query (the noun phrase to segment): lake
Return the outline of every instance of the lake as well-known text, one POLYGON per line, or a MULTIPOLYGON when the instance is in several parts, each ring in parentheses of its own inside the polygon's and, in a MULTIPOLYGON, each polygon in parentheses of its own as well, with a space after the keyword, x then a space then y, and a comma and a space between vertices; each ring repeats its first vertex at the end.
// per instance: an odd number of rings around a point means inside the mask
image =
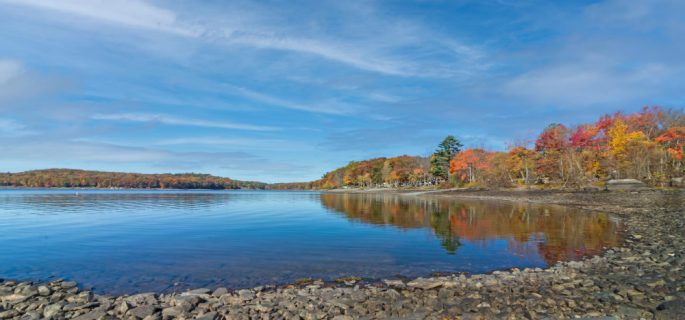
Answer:
POLYGON ((572 208, 491 201, 466 201, 437 197, 417 197, 386 194, 355 194, 271 191, 192 191, 0 189, 0 278, 46 280, 55 277, 71 279, 102 293, 168 292, 201 287, 251 287, 264 284, 282 284, 305 278, 321 278, 329 280, 352 275, 371 279, 426 276, 436 272, 458 272, 479 273, 515 267, 544 267, 562 260, 578 259, 600 253, 606 248, 621 244, 621 221, 607 214, 580 212, 572 208))

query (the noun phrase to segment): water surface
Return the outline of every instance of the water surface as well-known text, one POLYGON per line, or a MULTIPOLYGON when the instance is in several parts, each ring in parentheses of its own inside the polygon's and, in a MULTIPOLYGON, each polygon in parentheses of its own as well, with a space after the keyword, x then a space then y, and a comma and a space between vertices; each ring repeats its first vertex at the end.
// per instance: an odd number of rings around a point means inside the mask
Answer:
POLYGON ((616 246, 621 242, 619 221, 605 214, 579 212, 569 208, 487 201, 458 201, 454 199, 373 194, 323 194, 312 192, 244 191, 145 191, 0 189, 0 277, 39 280, 60 277, 72 279, 99 292, 116 293, 181 290, 190 287, 247 287, 270 283, 287 283, 303 278, 333 279, 351 275, 373 278, 384 278, 399 275, 411 277, 428 275, 434 272, 486 272, 514 267, 544 267, 560 260, 575 259, 599 253, 606 247, 616 246))

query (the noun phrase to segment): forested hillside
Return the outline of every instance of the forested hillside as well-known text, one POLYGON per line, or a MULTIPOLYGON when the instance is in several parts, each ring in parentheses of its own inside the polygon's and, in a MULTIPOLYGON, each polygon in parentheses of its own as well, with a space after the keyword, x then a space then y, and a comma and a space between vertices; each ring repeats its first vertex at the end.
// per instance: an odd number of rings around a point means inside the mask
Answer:
POLYGON ((48 169, 14 173, 0 173, 0 186, 31 187, 80 187, 103 188, 158 188, 165 189, 170 188, 181 189, 264 189, 267 184, 258 182, 240 181, 203 174, 188 173, 184 174, 148 174, 90 171, 66 169, 48 169))
POLYGON ((382 187, 437 185, 444 187, 461 186, 509 187, 520 185, 548 185, 566 187, 596 186, 611 178, 634 178, 654 186, 669 186, 685 175, 685 116, 682 110, 665 109, 658 107, 645 107, 639 112, 630 114, 618 113, 604 115, 595 122, 568 126, 556 123, 548 126, 532 141, 510 145, 506 151, 492 151, 480 149, 463 149, 458 139, 448 136, 430 158, 406 156, 351 162, 346 166, 327 173, 319 180, 307 183, 284 184, 273 187, 291 189, 301 188, 382 187))

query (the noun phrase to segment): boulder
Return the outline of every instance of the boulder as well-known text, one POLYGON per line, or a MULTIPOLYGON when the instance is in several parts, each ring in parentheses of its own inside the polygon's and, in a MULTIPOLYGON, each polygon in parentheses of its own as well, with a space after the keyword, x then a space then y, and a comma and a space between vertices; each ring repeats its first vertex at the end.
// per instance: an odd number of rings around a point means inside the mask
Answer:
POLYGON ((606 186, 608 190, 637 190, 646 188, 646 185, 642 182, 638 180, 634 179, 613 179, 606 182, 606 186))

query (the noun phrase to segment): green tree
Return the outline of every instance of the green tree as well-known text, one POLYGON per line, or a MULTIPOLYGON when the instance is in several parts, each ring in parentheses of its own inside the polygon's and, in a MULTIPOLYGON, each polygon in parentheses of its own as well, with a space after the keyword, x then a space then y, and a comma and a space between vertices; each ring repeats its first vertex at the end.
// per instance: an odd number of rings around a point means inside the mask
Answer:
POLYGON ((437 178, 448 180, 449 176, 449 164, 451 159, 460 151, 463 146, 460 141, 450 134, 439 144, 437 149, 431 158, 431 166, 430 173, 437 178))

